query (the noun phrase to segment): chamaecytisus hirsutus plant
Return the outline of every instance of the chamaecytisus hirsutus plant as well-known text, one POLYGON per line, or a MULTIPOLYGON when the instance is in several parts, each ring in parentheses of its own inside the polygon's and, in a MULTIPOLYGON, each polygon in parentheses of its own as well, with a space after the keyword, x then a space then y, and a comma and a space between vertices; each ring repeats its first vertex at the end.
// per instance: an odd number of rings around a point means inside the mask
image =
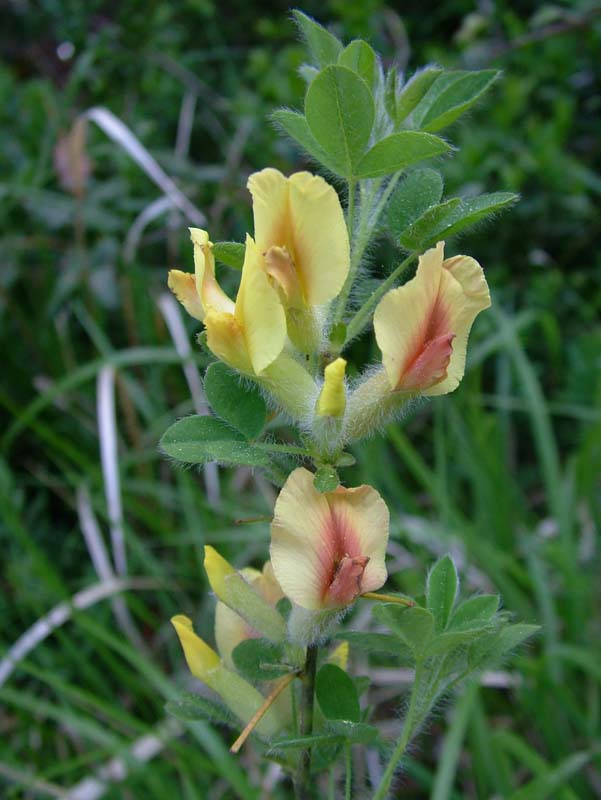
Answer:
POLYGON ((168 708, 184 718, 207 717, 241 732, 231 748, 236 753, 251 735, 259 753, 280 763, 291 777, 297 798, 317 797, 319 777, 340 758, 346 763, 345 797, 352 795, 351 748, 355 744, 377 747, 383 758, 381 782, 373 790, 374 800, 386 798, 406 749, 439 699, 531 636, 534 626, 511 623, 495 594, 458 599, 458 577, 452 560, 445 556, 430 569, 423 599, 380 592, 387 580, 388 507, 372 486, 344 487, 338 474, 356 461, 347 447, 375 433, 419 398, 444 395, 457 389, 464 375, 468 337, 475 318, 491 304, 483 269, 472 256, 445 254, 445 239, 513 203, 516 196, 501 192, 466 198, 444 198, 441 173, 421 162, 452 154, 452 144, 438 134, 474 104, 498 77, 495 71, 450 71, 431 65, 406 80, 393 65, 386 73, 369 43, 357 39, 346 46, 302 12, 293 12, 310 59, 302 69, 307 85, 303 111, 276 110, 272 119, 328 176, 298 172, 287 177, 269 166, 248 178, 255 227, 244 243, 212 242, 207 231, 191 228, 195 273, 171 270, 168 284, 187 311, 204 325, 198 340, 215 358, 205 373, 205 391, 214 415, 186 417, 172 425, 160 441, 164 453, 181 463, 201 465, 211 461, 261 470, 280 489, 273 513, 269 558, 262 569, 235 569, 213 547, 205 547, 205 570, 217 599, 214 650, 195 633, 191 620, 182 615, 172 618, 191 672, 212 690, 216 698, 187 694, 168 708), (360 702, 366 681, 349 673, 349 653, 355 648, 385 655, 414 672, 396 743, 386 743, 372 720, 374 709, 360 702), (385 278, 365 292, 365 264, 371 243, 383 234, 393 239, 398 257, 385 278), (371 326, 382 358, 349 381, 344 354, 349 344, 371 326), (352 631, 343 626, 344 615, 357 601, 370 603, 374 624, 370 630, 352 631), (223 291, 216 277, 215 261, 241 272, 235 301, 223 291), (416 260, 415 277, 397 285, 416 260), (344 211, 337 188, 347 200, 344 211))

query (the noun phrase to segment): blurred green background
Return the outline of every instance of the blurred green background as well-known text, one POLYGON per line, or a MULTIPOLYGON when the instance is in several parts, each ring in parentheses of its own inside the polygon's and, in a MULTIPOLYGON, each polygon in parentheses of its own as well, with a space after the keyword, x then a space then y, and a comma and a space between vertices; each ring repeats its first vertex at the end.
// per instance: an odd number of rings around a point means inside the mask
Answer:
MULTIPOLYGON (((274 489, 245 470, 199 473, 172 468, 158 453, 157 440, 171 421, 200 408, 198 374, 206 358, 194 344, 195 325, 164 295, 167 267, 191 268, 188 219, 199 213, 215 240, 241 240, 251 221, 247 174, 270 164, 288 172, 306 166, 293 145, 279 137, 266 117, 276 106, 300 107, 304 83, 296 72, 303 56, 284 2, 180 2, 13 0, 4 5, 0 49, 0 338, 2 353, 0 456, 0 793, 2 797, 135 798, 289 798, 290 786, 249 747, 237 760, 227 753, 232 734, 199 721, 185 725, 165 716, 164 702, 190 683, 168 619, 179 611, 189 613, 210 641, 212 610, 202 568, 202 545, 210 541, 239 566, 266 557, 268 524, 236 525, 236 518, 271 513, 274 489), (194 206, 187 217, 163 198, 170 178, 194 206), (105 549, 127 560, 127 576, 116 579, 105 549), (91 113, 84 147, 77 119, 98 106, 111 111, 91 113)), ((601 8, 598 3, 474 2, 463 0, 386 4, 378 0, 322 0, 302 7, 346 40, 359 35, 409 73, 428 62, 464 68, 501 67, 505 76, 475 111, 447 133, 460 152, 442 164, 448 195, 474 191, 518 191, 519 205, 452 246, 484 264, 495 307, 479 320, 473 335, 468 375, 457 393, 428 404, 356 451, 360 463, 345 479, 375 484, 392 507, 393 586, 410 593, 420 593, 425 572, 439 554, 450 550, 460 567, 464 592, 500 590, 506 608, 519 619, 543 625, 541 635, 474 691, 440 711, 410 757, 399 798, 577 799, 601 797, 601 595, 599 537, 601 518, 601 136, 601 8)), ((383 731, 396 733, 401 699, 397 677, 384 663, 372 665, 373 690, 383 731)), ((379 768, 373 753, 355 748, 357 797, 366 796, 379 768)), ((375 358, 366 339, 356 352, 375 358)))

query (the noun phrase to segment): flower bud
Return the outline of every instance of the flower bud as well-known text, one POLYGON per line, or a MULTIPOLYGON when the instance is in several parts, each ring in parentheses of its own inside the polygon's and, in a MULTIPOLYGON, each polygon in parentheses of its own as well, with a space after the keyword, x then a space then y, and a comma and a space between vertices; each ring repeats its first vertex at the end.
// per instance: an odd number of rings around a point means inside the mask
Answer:
MULTIPOLYGON (((246 724, 264 703, 264 698, 261 693, 239 675, 225 668, 216 652, 211 648, 194 632, 191 620, 183 615, 176 615, 171 621, 180 640, 188 666, 193 675, 218 694, 233 714, 246 724)), ((258 733, 268 737, 273 735, 286 724, 277 708, 273 705, 261 720, 256 729, 258 733)))
POLYGON ((346 360, 340 357, 325 367, 324 374, 324 383, 317 401, 316 408, 316 412, 319 416, 342 417, 345 411, 346 405, 345 374, 346 360))
POLYGON ((283 641, 286 636, 286 626, 283 618, 237 571, 210 546, 205 546, 205 559, 204 564, 211 587, 220 601, 234 611, 263 636, 273 641, 283 641))

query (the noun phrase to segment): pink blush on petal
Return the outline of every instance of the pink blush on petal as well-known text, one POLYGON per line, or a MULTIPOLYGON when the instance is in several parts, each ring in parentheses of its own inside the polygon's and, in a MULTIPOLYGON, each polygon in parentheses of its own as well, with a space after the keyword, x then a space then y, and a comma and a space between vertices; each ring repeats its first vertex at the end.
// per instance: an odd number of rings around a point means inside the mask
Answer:
POLYGON ((349 605, 361 592, 361 577, 370 558, 361 554, 359 538, 350 521, 340 508, 330 507, 330 512, 323 525, 319 549, 319 581, 321 598, 325 605, 340 606, 349 605))
POLYGON ((401 390, 424 389, 444 379, 450 358, 451 352, 451 342, 454 336, 450 331, 449 312, 444 300, 439 293, 428 311, 424 316, 420 329, 413 342, 409 353, 404 362, 396 388, 401 390))
POLYGON ((420 353, 402 377, 399 387, 405 390, 426 389, 445 379, 452 354, 452 342, 455 337, 454 333, 447 333, 439 336, 427 342, 420 353))
POLYGON ((361 582, 365 568, 370 559, 366 556, 359 556, 351 558, 344 556, 339 563, 332 581, 328 589, 328 597, 338 605, 343 606, 352 603, 361 592, 361 582))

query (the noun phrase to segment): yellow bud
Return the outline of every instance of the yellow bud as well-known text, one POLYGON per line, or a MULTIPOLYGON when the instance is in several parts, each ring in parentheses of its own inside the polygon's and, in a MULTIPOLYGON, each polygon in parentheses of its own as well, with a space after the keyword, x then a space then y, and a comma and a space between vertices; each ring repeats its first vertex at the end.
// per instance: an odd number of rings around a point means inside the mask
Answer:
POLYGON ((241 573, 237 571, 211 546, 205 546, 205 558, 204 565, 211 587, 219 600, 244 619, 248 624, 262 635, 273 641, 284 641, 286 634, 286 626, 285 621, 278 611, 265 600, 258 590, 247 581, 241 573))
MULTIPOLYGON (((193 675, 218 694, 229 709, 245 724, 253 717, 264 702, 264 698, 257 689, 237 674, 225 668, 216 652, 210 647, 194 632, 191 620, 183 615, 177 615, 171 619, 181 643, 188 666, 193 675)), ((286 724, 278 708, 272 705, 255 729, 264 736, 272 736, 286 724)))
POLYGON ((210 674, 221 666, 221 660, 215 651, 210 647, 194 632, 191 620, 183 615, 176 615, 171 620, 180 640, 188 666, 193 675, 210 687, 213 682, 210 674))
POLYGON ((324 383, 317 402, 316 411, 319 416, 342 417, 345 411, 346 403, 345 376, 346 360, 342 358, 337 358, 334 362, 330 363, 325 369, 324 374, 324 383))
POLYGON ((343 642, 339 645, 338 645, 330 655, 327 662, 333 664, 346 671, 348 665, 349 649, 349 642, 343 642))
POLYGON ((211 546, 204 546, 205 555, 204 566, 210 584, 212 589, 219 599, 223 599, 226 593, 225 588, 225 581, 228 576, 233 574, 237 571, 211 546))

